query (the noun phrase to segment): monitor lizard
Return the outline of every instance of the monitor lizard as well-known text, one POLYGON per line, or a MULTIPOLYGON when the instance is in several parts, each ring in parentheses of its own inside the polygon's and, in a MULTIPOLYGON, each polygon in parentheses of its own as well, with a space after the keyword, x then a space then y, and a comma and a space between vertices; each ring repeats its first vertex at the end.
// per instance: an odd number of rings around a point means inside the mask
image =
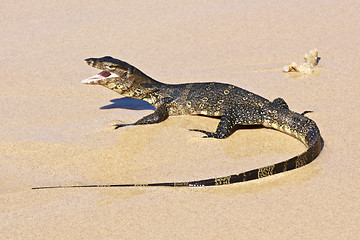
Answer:
POLYGON ((99 74, 82 81, 85 84, 104 86, 124 96, 143 100, 148 102, 156 108, 154 112, 133 123, 125 124, 116 124, 114 129, 132 125, 142 125, 158 123, 164 121, 170 116, 176 115, 193 114, 220 117, 220 121, 215 132, 193 129, 189 130, 203 133, 205 138, 212 138, 223 139, 228 137, 236 125, 261 125, 268 128, 272 128, 288 134, 298 139, 306 145, 307 150, 299 155, 275 164, 233 175, 208 179, 185 182, 174 182, 139 184, 82 185, 39 187, 33 189, 48 188, 81 187, 124 187, 147 186, 196 187, 230 184, 262 178, 301 167, 313 161, 321 152, 324 143, 319 130, 315 122, 304 115, 310 111, 300 114, 290 110, 287 104, 281 97, 271 101, 246 90, 229 84, 213 82, 190 83, 180 84, 167 84, 154 80, 135 67, 125 62, 108 56, 100 58, 89 58, 85 60, 89 66, 102 70, 99 74))

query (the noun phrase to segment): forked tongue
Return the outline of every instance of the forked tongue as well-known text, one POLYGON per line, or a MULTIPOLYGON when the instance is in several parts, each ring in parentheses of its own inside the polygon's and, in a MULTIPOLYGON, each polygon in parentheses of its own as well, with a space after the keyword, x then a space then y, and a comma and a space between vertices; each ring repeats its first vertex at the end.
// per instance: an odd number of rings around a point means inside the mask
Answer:
POLYGON ((88 84, 101 85, 104 81, 105 80, 109 78, 118 77, 118 75, 114 73, 112 73, 108 71, 103 71, 91 77, 81 81, 84 84, 88 84))

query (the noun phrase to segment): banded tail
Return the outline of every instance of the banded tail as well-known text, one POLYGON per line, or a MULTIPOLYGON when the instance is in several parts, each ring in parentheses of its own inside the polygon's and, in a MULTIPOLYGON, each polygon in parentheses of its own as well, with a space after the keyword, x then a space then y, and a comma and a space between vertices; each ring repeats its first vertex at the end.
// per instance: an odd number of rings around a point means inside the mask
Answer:
POLYGON ((231 175, 224 177, 220 177, 188 182, 173 182, 142 184, 121 184, 99 185, 79 185, 57 186, 37 187, 31 188, 34 189, 65 188, 93 188, 116 187, 184 187, 198 187, 211 186, 231 184, 249 181, 273 175, 298 168, 310 163, 318 156, 322 149, 324 143, 322 137, 318 134, 315 141, 309 145, 307 151, 306 151, 299 155, 284 161, 271 165, 237 174, 231 175))

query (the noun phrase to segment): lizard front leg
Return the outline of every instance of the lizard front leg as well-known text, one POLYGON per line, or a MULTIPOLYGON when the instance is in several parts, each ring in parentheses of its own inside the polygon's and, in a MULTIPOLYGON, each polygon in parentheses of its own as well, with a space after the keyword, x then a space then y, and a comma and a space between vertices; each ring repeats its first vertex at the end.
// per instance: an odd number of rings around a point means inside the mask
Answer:
POLYGON ((115 129, 117 129, 121 127, 133 125, 141 125, 158 123, 163 121, 167 119, 169 115, 166 104, 162 104, 152 113, 140 119, 134 123, 128 124, 118 124, 114 125, 115 127, 115 129))

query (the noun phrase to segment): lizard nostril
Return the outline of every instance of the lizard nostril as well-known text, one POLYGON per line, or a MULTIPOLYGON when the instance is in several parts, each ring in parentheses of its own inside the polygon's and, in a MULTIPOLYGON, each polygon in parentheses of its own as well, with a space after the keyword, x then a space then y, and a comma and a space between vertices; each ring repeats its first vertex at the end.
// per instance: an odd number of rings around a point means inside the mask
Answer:
POLYGON ((90 65, 94 63, 94 59, 92 58, 88 58, 84 60, 86 63, 90 65))

